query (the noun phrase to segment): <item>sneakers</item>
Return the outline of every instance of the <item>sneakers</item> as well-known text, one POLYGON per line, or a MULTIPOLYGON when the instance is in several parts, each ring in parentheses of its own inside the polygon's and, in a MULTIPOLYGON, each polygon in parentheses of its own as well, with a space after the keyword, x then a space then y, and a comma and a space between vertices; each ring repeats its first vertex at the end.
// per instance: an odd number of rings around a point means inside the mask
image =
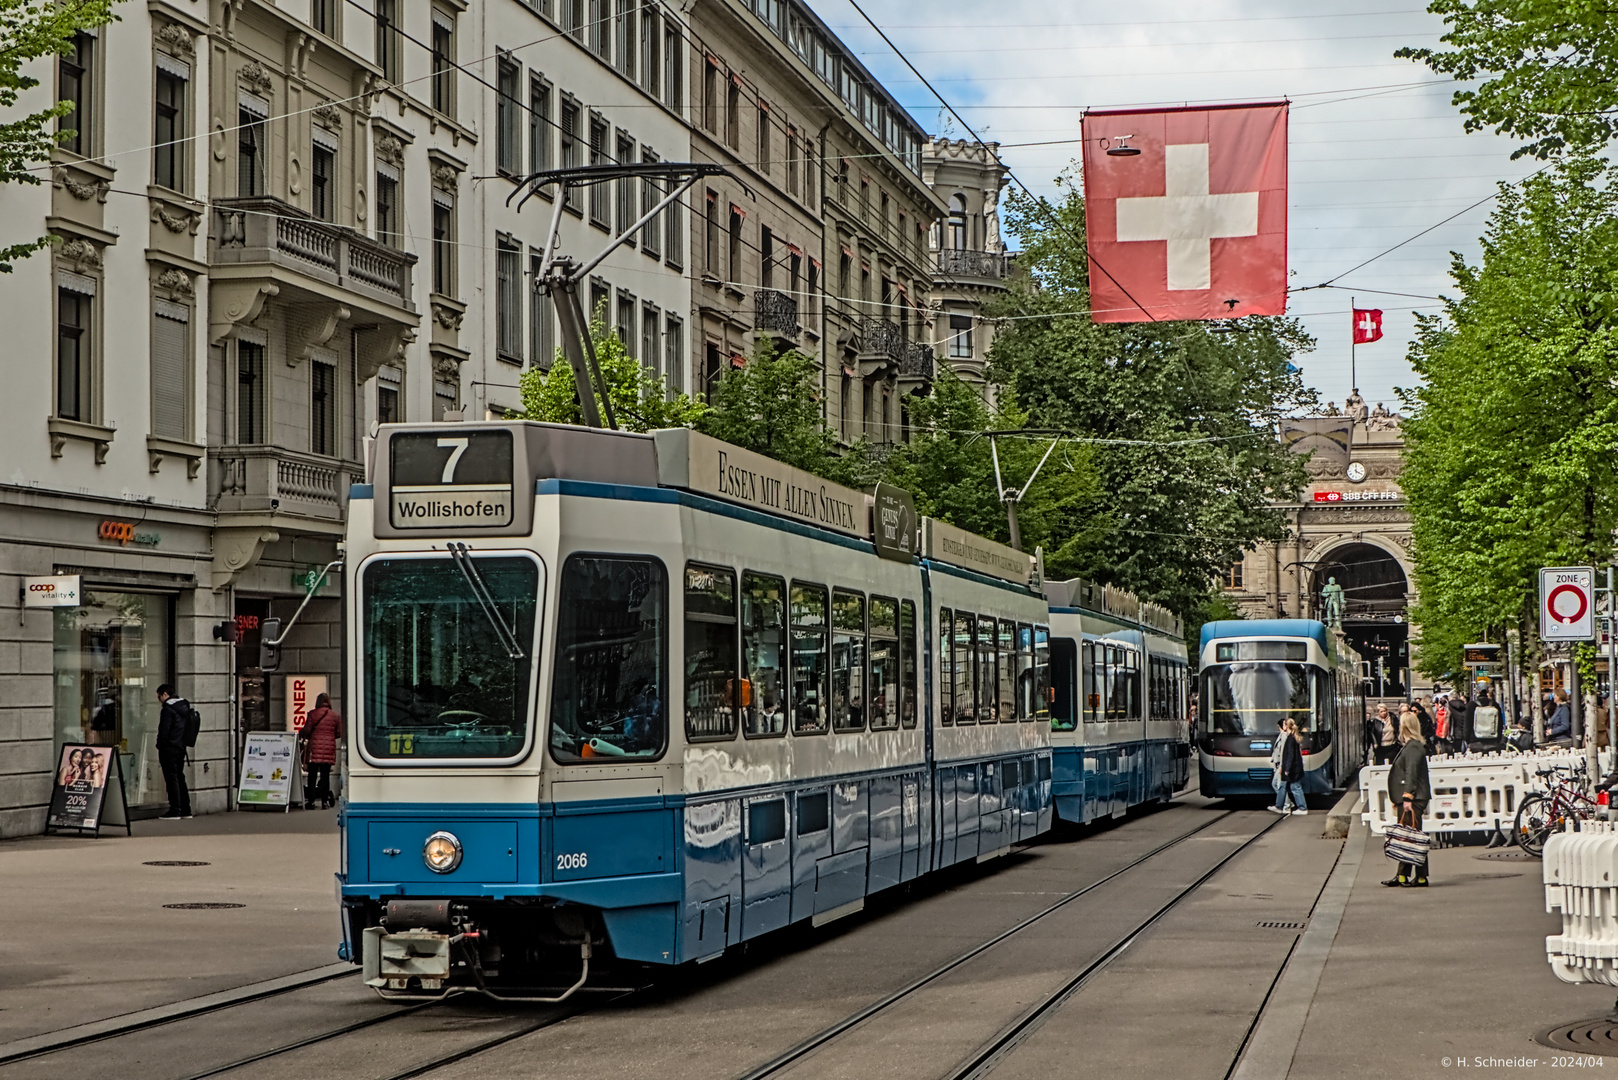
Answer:
POLYGON ((158 820, 170 821, 177 820, 181 820, 182 816, 176 813, 170 813, 161 816, 158 820))
POLYGON ((1309 812, 1307 809, 1299 809, 1292 811, 1293 816, 1307 816, 1309 812))
POLYGON ((1408 885, 1407 880, 1402 877, 1396 877, 1384 880, 1380 884, 1389 887, 1400 887, 1408 885))
POLYGON ((182 815, 182 819, 188 820, 193 819, 194 815, 189 813, 185 813, 187 814, 182 815))
POLYGON ((1267 809, 1274 813, 1285 816, 1289 813, 1284 809, 1272 805, 1267 807, 1267 809))

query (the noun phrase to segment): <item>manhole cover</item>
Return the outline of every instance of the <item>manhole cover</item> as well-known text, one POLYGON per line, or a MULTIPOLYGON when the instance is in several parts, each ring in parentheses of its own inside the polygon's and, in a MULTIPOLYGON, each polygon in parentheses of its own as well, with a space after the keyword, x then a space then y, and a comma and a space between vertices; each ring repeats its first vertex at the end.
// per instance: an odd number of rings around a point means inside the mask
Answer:
POLYGON ((1279 929, 1303 929, 1307 925, 1306 922, 1293 921, 1261 921, 1256 924, 1258 928, 1279 929))
POLYGON ((222 902, 190 902, 188 903, 174 903, 162 905, 165 909, 188 910, 219 910, 244 908, 245 904, 222 902))
POLYGON ((1500 849, 1478 853, 1473 857, 1484 860, 1532 861, 1535 857, 1516 849, 1500 849))
POLYGON ((207 866, 211 863, 204 861, 178 860, 154 860, 141 863, 147 866, 174 867, 192 867, 207 866))
POLYGON ((1598 1018, 1557 1025, 1537 1035, 1535 1041, 1544 1046, 1555 1049, 1609 1057, 1618 1057, 1618 1020, 1611 1016, 1598 1018))

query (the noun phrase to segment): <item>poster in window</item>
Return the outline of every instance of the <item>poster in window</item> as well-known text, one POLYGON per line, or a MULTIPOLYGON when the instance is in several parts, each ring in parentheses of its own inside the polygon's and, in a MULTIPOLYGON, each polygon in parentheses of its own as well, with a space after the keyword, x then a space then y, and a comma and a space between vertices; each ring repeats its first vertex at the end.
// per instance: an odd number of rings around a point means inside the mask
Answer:
POLYGON ((54 782, 47 822, 47 828, 96 829, 106 792, 109 772, 114 768, 111 747, 68 744, 63 747, 54 782))

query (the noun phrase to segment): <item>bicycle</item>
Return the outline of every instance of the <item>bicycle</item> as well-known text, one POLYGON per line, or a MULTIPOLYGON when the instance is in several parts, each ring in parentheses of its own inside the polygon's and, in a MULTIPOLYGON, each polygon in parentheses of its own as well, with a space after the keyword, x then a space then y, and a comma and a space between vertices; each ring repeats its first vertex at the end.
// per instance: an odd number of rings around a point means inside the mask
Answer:
MULTIPOLYGON (((1596 820, 1604 816, 1605 808, 1573 782, 1572 776, 1563 776, 1564 767, 1536 770, 1536 774, 1549 782, 1549 792, 1531 794, 1521 801, 1514 823, 1514 840, 1523 851, 1535 857, 1542 857, 1546 842, 1552 833, 1561 829, 1568 820, 1596 820)), ((1582 776, 1584 770, 1582 762, 1574 771, 1582 776)))

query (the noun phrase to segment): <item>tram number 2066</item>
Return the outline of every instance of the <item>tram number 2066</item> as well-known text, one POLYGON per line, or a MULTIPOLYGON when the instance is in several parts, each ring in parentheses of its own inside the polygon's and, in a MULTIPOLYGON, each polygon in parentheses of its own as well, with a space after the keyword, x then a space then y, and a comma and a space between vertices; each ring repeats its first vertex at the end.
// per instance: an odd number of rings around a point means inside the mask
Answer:
POLYGON ((556 855, 556 870, 564 870, 585 869, 588 864, 588 853, 578 852, 576 853, 562 853, 556 855))

